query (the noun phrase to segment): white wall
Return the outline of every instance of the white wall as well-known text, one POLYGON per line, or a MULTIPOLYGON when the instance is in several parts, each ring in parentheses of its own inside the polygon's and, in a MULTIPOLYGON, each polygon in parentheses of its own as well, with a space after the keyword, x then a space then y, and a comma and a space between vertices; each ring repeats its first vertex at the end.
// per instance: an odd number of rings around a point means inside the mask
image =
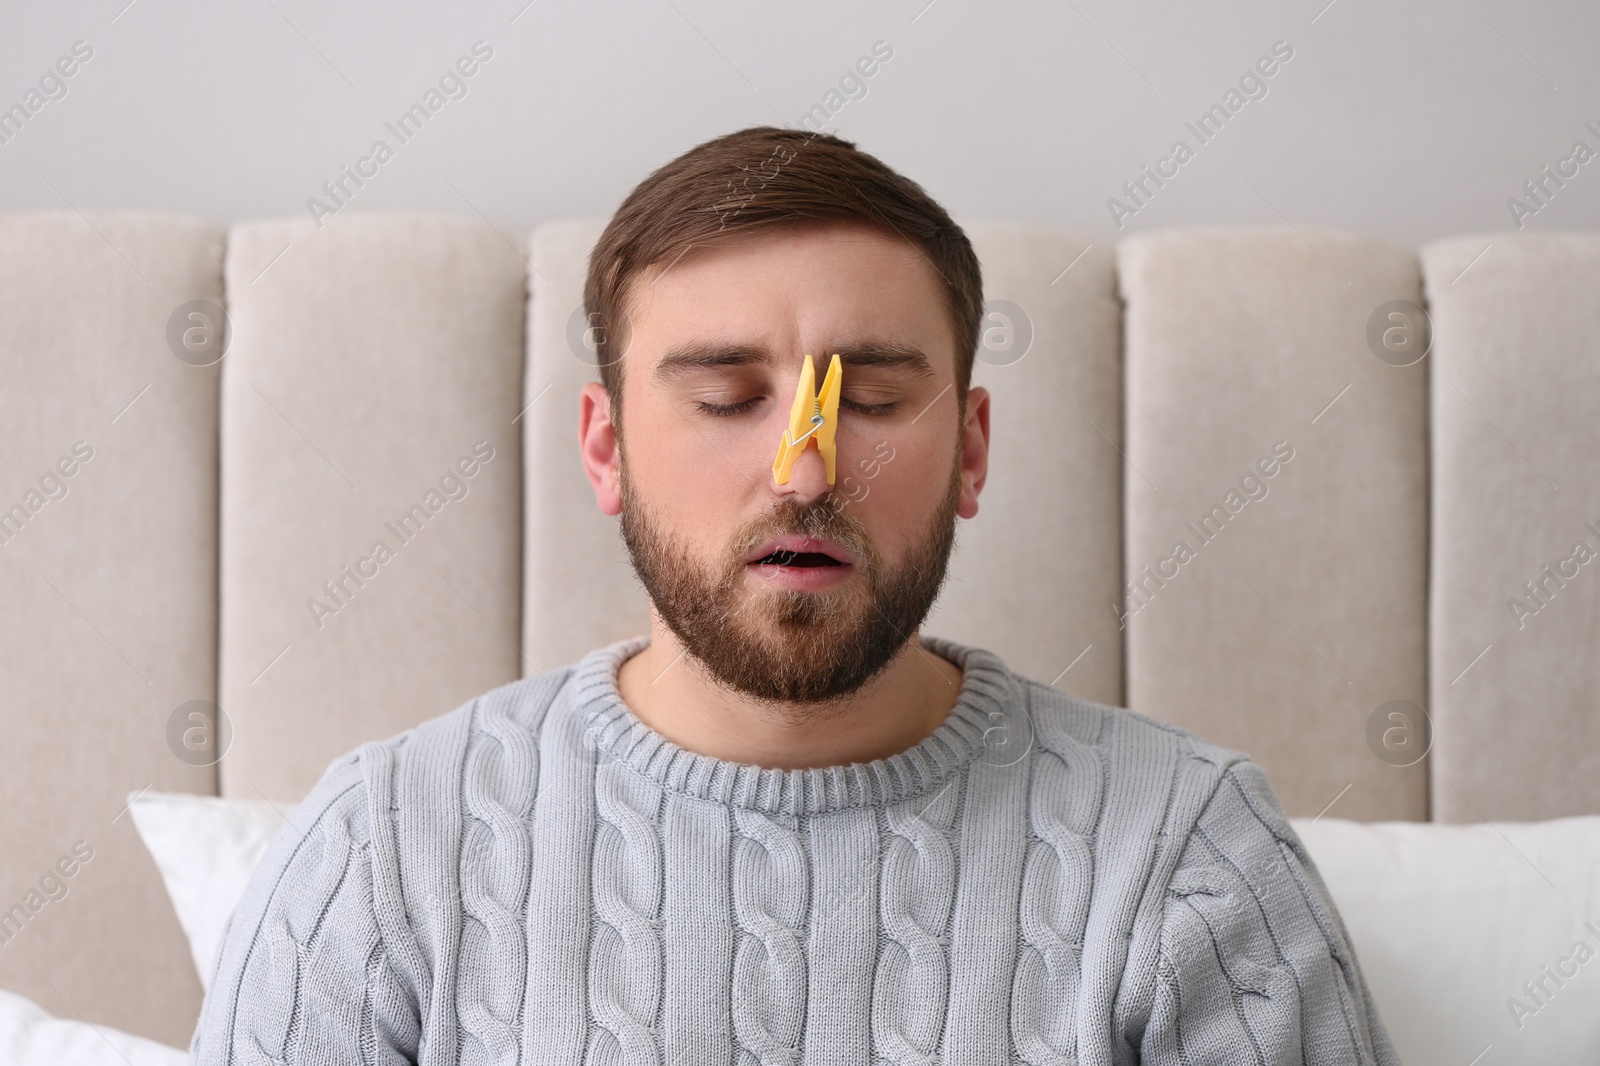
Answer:
MULTIPOLYGON (((450 4, 316 3, 311 0, 107 0, 60 6, 38 3, 0 13, 0 109, 18 102, 80 40, 94 53, 0 150, 0 208, 140 208, 190 211, 225 221, 308 212, 307 200, 383 138, 396 151, 346 209, 479 212, 510 233, 562 215, 608 213, 648 171, 701 140, 750 124, 795 124, 879 40, 894 52, 828 127, 919 181, 958 217, 1030 220, 1109 239, 1138 229, 1196 223, 1329 224, 1407 242, 1514 225, 1506 202, 1581 140, 1600 152, 1600 4, 1579 0, 1532 5, 1506 0, 1334 0, 1120 3, 1109 0, 991 4, 954 0, 774 5, 707 0, 474 0, 450 4), (1118 230, 1106 201, 1181 138, 1199 144, 1183 126, 1223 96, 1275 41, 1287 41, 1294 58, 1118 230), (494 54, 409 144, 384 129, 481 39, 494 54)), ((1525 225, 1539 230, 1600 226, 1600 158, 1580 168, 1525 225)))

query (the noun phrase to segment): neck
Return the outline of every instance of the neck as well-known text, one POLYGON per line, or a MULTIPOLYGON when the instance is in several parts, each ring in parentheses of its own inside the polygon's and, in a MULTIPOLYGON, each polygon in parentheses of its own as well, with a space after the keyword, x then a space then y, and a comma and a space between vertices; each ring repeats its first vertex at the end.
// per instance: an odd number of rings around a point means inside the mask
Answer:
POLYGON ((871 761, 903 752, 934 732, 947 716, 959 696, 963 677, 960 667, 922 648, 915 632, 885 668, 858 691, 826 705, 776 705, 756 701, 718 683, 687 654, 658 616, 652 611, 651 642, 645 649, 624 662, 617 673, 620 698, 645 724, 686 750, 715 758, 769 768, 805 769, 871 761))

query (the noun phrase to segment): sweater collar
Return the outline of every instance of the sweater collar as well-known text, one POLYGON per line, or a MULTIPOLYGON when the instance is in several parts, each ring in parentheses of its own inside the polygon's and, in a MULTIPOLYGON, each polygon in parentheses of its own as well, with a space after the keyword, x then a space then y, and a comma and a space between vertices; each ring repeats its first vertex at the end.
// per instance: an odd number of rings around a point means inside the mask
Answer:
POLYGON ((921 647, 962 667, 964 677, 956 703, 935 731, 908 749, 884 758, 842 766, 796 769, 768 768, 725 760, 685 750, 645 723, 622 701, 616 684, 620 664, 649 644, 650 636, 639 636, 594 649, 578 663, 571 681, 574 703, 600 758, 619 761, 664 789, 722 804, 774 814, 798 815, 885 805, 938 790, 976 756, 1001 764, 1016 760, 994 738, 1032 736, 1027 724, 1016 721, 1027 714, 1008 668, 994 652, 923 634, 921 647))

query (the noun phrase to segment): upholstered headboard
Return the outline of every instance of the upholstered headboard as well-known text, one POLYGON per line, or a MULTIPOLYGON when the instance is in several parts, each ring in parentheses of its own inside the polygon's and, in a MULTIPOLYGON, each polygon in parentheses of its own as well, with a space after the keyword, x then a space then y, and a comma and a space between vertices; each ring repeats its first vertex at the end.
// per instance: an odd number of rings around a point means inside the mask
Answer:
MULTIPOLYGON (((576 390, 596 373, 583 342, 582 277, 601 219, 555 222, 525 240, 470 216, 344 214, 324 225, 276 219, 224 228, 193 218, 132 212, 0 214, 0 721, 5 726, 0 908, 19 902, 78 840, 94 847, 63 898, 46 902, 0 949, 0 983, 51 1009, 185 1045, 199 1005, 199 985, 158 877, 122 808, 142 787, 295 803, 339 753, 445 712, 487 688, 572 661, 592 646, 645 630, 646 601, 576 462, 576 390), (222 760, 188 742, 212 703, 228 723, 222 760)), ((1255 755, 1292 815, 1468 821, 1600 812, 1600 578, 1579 545, 1600 546, 1600 234, 1492 234, 1436 242, 1420 251, 1331 230, 1218 228, 1146 233, 1117 244, 1028 227, 971 222, 992 309, 974 379, 994 393, 992 467, 977 519, 962 524, 952 574, 928 631, 993 648, 1016 669, 1091 700, 1129 705, 1255 755), (1432 348, 1423 353, 1421 303, 1432 311, 1432 348)))

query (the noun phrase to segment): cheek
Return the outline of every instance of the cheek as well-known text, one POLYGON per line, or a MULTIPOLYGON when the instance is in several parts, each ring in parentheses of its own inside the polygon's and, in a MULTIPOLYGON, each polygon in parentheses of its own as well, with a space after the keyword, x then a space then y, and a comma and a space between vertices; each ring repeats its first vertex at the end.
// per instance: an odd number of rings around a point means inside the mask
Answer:
POLYGON ((931 522, 948 490, 954 458, 953 449, 947 455, 945 442, 928 439, 901 440, 890 442, 868 441, 852 449, 853 454, 841 466, 837 491, 850 502, 844 511, 863 525, 879 549, 892 558, 925 537, 931 522))
POLYGON ((702 557, 720 548, 736 520, 737 488, 742 482, 736 472, 693 427, 666 411, 666 421, 655 415, 627 425, 626 468, 631 493, 648 506, 663 532, 690 545, 702 557))
POLYGON ((715 455, 684 420, 673 411, 652 402, 637 401, 635 407, 626 414, 625 434, 628 466, 638 487, 658 506, 664 506, 671 500, 703 489, 703 480, 715 455))

